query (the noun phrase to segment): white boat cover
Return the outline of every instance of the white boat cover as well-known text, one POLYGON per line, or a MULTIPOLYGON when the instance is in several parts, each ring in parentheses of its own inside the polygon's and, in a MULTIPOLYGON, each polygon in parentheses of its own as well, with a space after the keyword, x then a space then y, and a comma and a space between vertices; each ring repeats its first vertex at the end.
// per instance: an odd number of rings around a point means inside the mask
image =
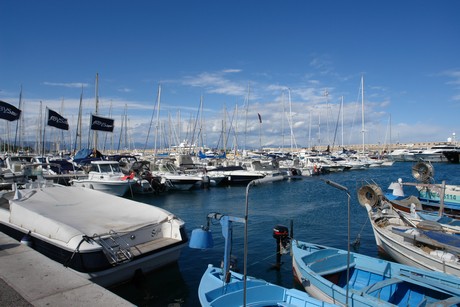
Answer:
POLYGON ((150 224, 158 224, 174 216, 173 214, 160 208, 98 191, 83 188, 54 185, 50 187, 26 190, 20 190, 20 199, 10 200, 10 223, 14 224, 52 239, 68 243, 74 237, 80 235, 92 236, 96 234, 107 234, 112 230, 118 233, 128 232, 150 224))

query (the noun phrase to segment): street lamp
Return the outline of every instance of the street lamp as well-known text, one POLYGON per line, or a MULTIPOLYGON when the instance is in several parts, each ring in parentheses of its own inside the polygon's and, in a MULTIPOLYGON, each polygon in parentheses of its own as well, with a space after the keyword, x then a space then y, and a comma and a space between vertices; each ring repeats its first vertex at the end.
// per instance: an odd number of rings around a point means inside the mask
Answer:
POLYGON ((332 181, 328 180, 324 180, 327 184, 332 186, 333 187, 342 191, 346 192, 346 193, 348 197, 348 205, 347 212, 348 210, 347 235, 347 275, 346 294, 346 304, 344 305, 348 306, 349 283, 350 265, 350 202, 351 196, 349 192, 348 188, 332 181))
POLYGON ((275 176, 271 177, 266 177, 250 181, 246 188, 246 193, 245 218, 224 215, 219 213, 210 213, 207 217, 207 225, 193 230, 190 238, 189 245, 190 248, 199 249, 205 249, 213 247, 213 241, 210 229, 210 222, 212 219, 219 221, 222 227, 222 231, 225 241, 224 259, 223 268, 223 282, 228 283, 227 277, 230 277, 230 261, 231 255, 230 255, 233 231, 232 230, 233 222, 237 222, 245 224, 244 235, 244 274, 243 283, 244 287, 243 302, 243 306, 246 306, 247 296, 247 265, 248 243, 248 223, 249 191, 252 186, 281 180, 283 176, 275 176))

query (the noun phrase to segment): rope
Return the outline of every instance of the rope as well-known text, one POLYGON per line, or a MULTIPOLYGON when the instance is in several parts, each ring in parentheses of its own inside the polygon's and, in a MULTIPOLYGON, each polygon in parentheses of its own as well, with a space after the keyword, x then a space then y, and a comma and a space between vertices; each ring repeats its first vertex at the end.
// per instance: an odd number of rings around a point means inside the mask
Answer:
POLYGON ((357 236, 355 240, 351 245, 356 249, 360 244, 361 234, 363 230, 369 219, 370 218, 366 218, 365 222, 362 226, 360 231, 357 236))
POLYGON ((85 241, 89 243, 89 242, 91 238, 85 235, 83 235, 82 239, 79 243, 74 251, 71 256, 64 264, 65 267, 68 267, 74 257, 77 252, 79 252, 79 248, 84 241, 85 243, 85 241))

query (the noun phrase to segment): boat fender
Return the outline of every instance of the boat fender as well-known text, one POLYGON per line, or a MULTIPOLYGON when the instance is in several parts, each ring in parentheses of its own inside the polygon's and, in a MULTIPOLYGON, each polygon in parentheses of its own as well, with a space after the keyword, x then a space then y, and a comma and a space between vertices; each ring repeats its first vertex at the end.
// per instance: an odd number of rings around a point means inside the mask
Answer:
POLYGON ((406 233, 414 236, 420 236, 421 232, 414 228, 410 228, 412 229, 408 229, 404 232, 406 233))
POLYGON ((89 187, 89 189, 94 190, 94 188, 92 184, 90 184, 89 187))
POLYGON ((383 196, 383 193, 380 187, 374 184, 371 184, 363 186, 358 190, 358 199, 359 203, 363 206, 365 206, 365 204, 369 204, 372 207, 376 206, 379 203, 383 196))
POLYGON ((30 235, 31 232, 29 231, 28 233, 24 235, 20 242, 25 245, 29 247, 32 247, 33 245, 32 237, 30 235))
POLYGON ((451 253, 445 251, 439 250, 434 250, 430 252, 430 255, 441 259, 444 261, 449 261, 454 262, 456 259, 455 255, 454 255, 451 253))

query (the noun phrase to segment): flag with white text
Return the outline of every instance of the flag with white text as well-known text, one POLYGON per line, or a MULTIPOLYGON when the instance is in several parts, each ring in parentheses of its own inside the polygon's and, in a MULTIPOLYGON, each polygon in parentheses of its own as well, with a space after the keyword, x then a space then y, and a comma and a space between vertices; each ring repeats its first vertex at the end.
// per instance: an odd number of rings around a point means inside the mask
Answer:
POLYGON ((114 119, 99 116, 95 115, 91 115, 91 130, 96 130, 100 131, 113 132, 114 126, 114 119))
POLYGON ((10 104, 0 100, 0 119, 5 119, 9 121, 14 121, 19 119, 21 114, 21 110, 17 108, 10 104))
POLYGON ((47 125, 55 127, 62 130, 69 130, 69 125, 67 119, 62 116, 58 113, 50 109, 48 109, 48 118, 47 125))

